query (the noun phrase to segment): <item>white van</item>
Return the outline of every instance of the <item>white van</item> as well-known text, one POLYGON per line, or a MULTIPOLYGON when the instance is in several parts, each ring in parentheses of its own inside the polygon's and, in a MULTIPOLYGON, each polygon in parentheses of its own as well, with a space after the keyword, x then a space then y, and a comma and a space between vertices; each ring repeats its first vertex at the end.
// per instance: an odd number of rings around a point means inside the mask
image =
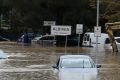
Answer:
MULTIPOLYGON (((96 47, 96 37, 95 37, 93 32, 86 32, 83 37, 83 41, 82 46, 89 47, 96 47)), ((104 47, 106 38, 108 38, 108 34, 104 33, 101 33, 101 37, 98 37, 98 47, 104 47)))

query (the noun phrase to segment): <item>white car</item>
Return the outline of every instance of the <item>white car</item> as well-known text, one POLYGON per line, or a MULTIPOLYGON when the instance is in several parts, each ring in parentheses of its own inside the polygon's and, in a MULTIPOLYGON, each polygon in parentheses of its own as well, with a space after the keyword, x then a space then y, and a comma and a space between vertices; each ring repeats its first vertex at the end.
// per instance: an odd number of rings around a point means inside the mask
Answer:
MULTIPOLYGON (((106 38, 105 45, 104 44, 105 49, 112 49, 112 48, 109 38, 106 38)), ((116 44, 119 50, 120 46, 120 37, 114 37, 115 39, 116 44)))
POLYGON ((85 55, 63 55, 65 56, 60 56, 60 57, 57 62, 53 67, 55 71, 53 72, 56 72, 58 76, 59 79, 57 80, 97 80, 98 70, 99 67, 100 69, 101 65, 96 65, 94 62, 89 56, 85 55))
POLYGON ((53 42, 55 45, 56 40, 54 40, 54 36, 52 35, 45 35, 40 37, 36 37, 32 40, 32 44, 38 44, 42 46, 53 46, 53 42))

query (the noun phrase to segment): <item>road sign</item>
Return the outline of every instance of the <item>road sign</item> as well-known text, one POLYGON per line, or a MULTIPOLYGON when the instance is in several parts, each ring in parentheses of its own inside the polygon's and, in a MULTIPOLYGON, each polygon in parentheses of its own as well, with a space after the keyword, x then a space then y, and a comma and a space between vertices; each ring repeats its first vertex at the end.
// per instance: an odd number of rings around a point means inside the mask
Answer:
POLYGON ((56 23, 56 21, 44 21, 43 25, 46 26, 54 26, 56 23))
POLYGON ((94 36, 97 37, 101 37, 101 27, 100 26, 98 27, 94 27, 94 36))
POLYGON ((71 35, 71 26, 64 26, 60 25, 62 26, 51 26, 51 35, 71 35))
POLYGON ((83 32, 83 24, 77 24, 76 27, 76 34, 82 34, 83 32))

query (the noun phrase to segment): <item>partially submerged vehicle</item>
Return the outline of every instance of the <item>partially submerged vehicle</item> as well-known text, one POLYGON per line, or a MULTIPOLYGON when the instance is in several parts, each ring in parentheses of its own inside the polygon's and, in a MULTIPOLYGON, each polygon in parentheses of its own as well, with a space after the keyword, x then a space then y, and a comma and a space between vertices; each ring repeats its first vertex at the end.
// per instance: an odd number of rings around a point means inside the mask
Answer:
MULTIPOLYGON (((107 49, 112 49, 112 46, 108 37, 105 42, 105 46, 103 46, 107 49)), ((116 44, 118 49, 120 48, 120 37, 114 37, 115 39, 116 44)))
MULTIPOLYGON (((54 46, 52 45, 61 46, 65 46, 66 38, 65 36, 61 36, 47 35, 43 35, 45 36, 36 37, 32 40, 32 44, 38 44, 42 46, 54 46)), ((78 40, 76 36, 68 36, 67 41, 67 46, 77 46, 78 42, 78 40)))
POLYGON ((0 37, 0 41, 10 41, 10 40, 1 36, 0 37))
POLYGON ((95 37, 93 32, 87 32, 84 34, 84 36, 83 36, 83 43, 82 43, 82 46, 85 46, 85 47, 96 47, 96 44, 98 44, 98 47, 104 47, 105 41, 106 41, 106 39, 108 38, 108 34, 105 33, 101 33, 101 36, 100 37, 98 37, 98 41, 96 42, 96 37, 95 37), (98 43, 97 43, 98 42, 98 43))
POLYGON ((64 56, 60 56, 56 64, 53 66, 55 74, 59 75, 58 76, 58 80, 97 80, 98 70, 99 67, 100 69, 101 65, 95 64, 91 57, 87 55, 62 55, 64 56))

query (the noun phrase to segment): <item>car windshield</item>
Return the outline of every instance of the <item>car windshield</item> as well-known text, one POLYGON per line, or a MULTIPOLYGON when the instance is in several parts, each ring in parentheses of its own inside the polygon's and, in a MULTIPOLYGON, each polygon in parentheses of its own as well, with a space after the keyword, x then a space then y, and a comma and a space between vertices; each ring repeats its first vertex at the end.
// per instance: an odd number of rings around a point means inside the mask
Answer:
POLYGON ((61 68, 93 68, 94 66, 92 62, 88 59, 75 59, 77 58, 73 59, 69 58, 71 59, 63 59, 61 62, 61 68))

